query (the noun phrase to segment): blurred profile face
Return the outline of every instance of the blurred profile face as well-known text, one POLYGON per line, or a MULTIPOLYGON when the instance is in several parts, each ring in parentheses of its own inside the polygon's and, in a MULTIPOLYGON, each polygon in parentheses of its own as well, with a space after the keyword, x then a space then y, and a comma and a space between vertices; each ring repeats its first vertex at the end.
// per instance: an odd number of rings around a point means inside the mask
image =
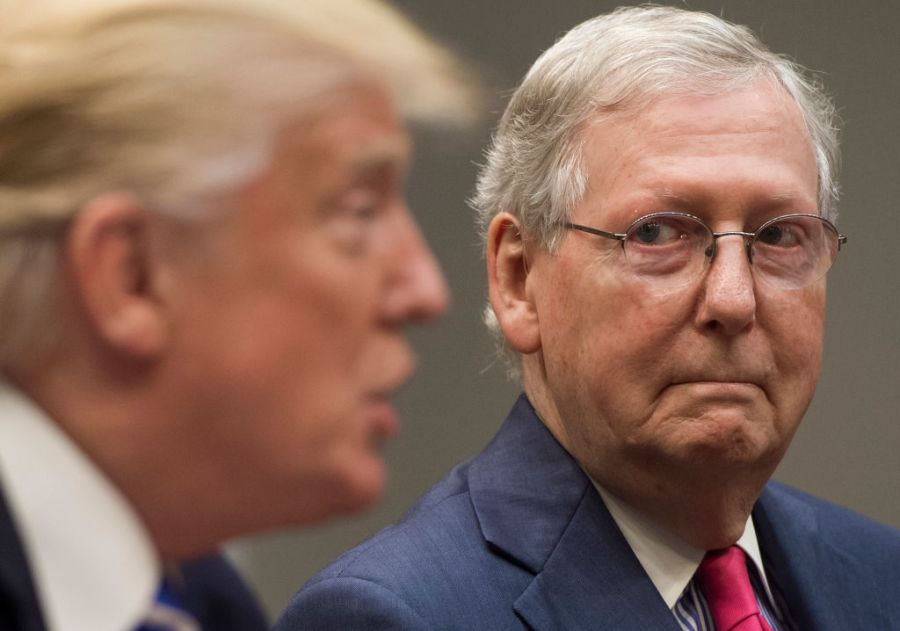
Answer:
POLYGON ((190 396, 197 429, 206 433, 207 451, 215 453, 237 498, 255 492, 260 504, 279 521, 298 523, 365 506, 379 497, 385 480, 379 445, 398 429, 390 398, 414 371, 414 358, 403 332, 408 323, 434 318, 446 308, 447 292, 444 280, 403 199, 403 182, 409 156, 409 140, 386 96, 376 87, 358 86, 338 92, 320 112, 301 121, 280 137, 271 167, 239 193, 237 211, 227 215, 202 238, 209 242, 192 261, 180 333, 184 351, 183 375, 195 384, 190 396))
MULTIPOLYGON (((741 236, 721 237, 715 258, 702 277, 686 286, 670 288, 649 285, 628 270, 620 242, 570 230, 555 255, 530 246, 527 288, 536 308, 540 341, 539 353, 524 358, 526 389, 546 394, 535 397, 540 415, 564 445, 598 482, 627 497, 654 484, 654 491, 664 492, 674 472, 704 468, 709 474, 744 468, 771 472, 783 454, 813 394, 820 366, 825 296, 824 280, 800 290, 776 289, 756 279, 741 236)), ((643 109, 596 120, 584 130, 585 169, 588 176, 587 192, 572 214, 571 222, 620 233, 639 217, 659 211, 680 211, 700 217, 714 231, 755 231, 765 220, 788 213, 817 213, 817 172, 810 140, 796 106, 769 82, 759 81, 719 96, 669 96, 656 99, 643 109)))

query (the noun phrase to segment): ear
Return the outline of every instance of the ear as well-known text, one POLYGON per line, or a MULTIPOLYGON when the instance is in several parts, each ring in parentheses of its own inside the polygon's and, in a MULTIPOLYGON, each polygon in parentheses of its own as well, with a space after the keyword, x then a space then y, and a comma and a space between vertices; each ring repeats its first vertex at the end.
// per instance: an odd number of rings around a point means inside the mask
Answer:
POLYGON ((509 213, 499 213, 491 222, 488 231, 486 253, 490 302, 505 337, 511 346, 517 351, 524 354, 533 353, 541 348, 537 311, 526 288, 529 274, 525 245, 519 220, 509 213))
POLYGON ((115 353, 138 360, 154 360, 164 351, 170 336, 168 316, 156 293, 157 262, 152 255, 152 216, 131 196, 121 193, 106 193, 87 202, 75 216, 66 240, 66 255, 77 298, 95 337, 115 353))

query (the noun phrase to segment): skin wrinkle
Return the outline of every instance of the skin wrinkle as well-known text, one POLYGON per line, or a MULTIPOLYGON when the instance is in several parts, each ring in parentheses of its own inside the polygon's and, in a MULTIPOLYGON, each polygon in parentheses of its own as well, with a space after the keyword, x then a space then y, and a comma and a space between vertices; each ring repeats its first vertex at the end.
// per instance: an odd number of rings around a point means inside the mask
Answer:
MULTIPOLYGON (((527 293, 536 311, 541 351, 523 358, 525 390, 552 432, 600 484, 635 507, 659 518, 688 542, 706 549, 732 543, 739 535, 753 501, 785 451, 810 400, 819 369, 825 281, 801 290, 783 291, 756 282, 741 237, 723 237, 711 266, 699 281, 678 289, 657 289, 628 277, 621 245, 591 235, 569 232, 554 255, 538 249, 530 258, 527 293), (697 524, 691 514, 710 514, 706 524, 697 524)), ((758 82, 726 94, 700 97, 680 96, 658 99, 646 110, 593 123, 584 143, 588 188, 571 221, 621 232, 638 216, 663 210, 678 210, 700 216, 714 231, 755 230, 764 220, 787 211, 816 213, 817 170, 808 135, 796 108, 766 82, 758 82)))

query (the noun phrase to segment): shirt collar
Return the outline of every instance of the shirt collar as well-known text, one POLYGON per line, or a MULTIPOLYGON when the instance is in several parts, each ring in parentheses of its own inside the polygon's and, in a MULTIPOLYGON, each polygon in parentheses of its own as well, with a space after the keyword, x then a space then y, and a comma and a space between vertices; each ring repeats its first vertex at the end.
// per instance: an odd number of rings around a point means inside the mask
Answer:
MULTIPOLYGON (((606 491, 592 480, 605 505, 649 577, 669 608, 673 608, 692 579, 706 552, 690 546, 668 530, 606 491)), ((748 517, 744 532, 736 544, 741 547, 754 564, 764 586, 769 602, 773 602, 771 591, 766 576, 752 519, 748 517)))
POLYGON ((11 385, 0 378, 0 479, 31 567, 35 583, 49 629, 90 629, 94 631, 118 631, 136 626, 152 603, 161 575, 160 564, 153 546, 137 514, 119 491, 65 433, 62 429, 11 385))

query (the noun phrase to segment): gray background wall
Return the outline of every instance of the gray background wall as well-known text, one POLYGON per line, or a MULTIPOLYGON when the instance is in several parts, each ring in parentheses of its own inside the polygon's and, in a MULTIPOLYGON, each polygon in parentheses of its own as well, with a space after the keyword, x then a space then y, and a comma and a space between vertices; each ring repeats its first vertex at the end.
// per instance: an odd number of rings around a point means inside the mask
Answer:
MULTIPOLYGON (((712 12, 753 28, 770 47, 821 73, 844 117, 841 228, 850 242, 830 274, 825 359, 817 395, 776 477, 900 528, 900 279, 900 119, 897 112, 900 101, 900 4, 889 0, 713 0, 669 3, 712 12)), ((417 164, 411 178, 410 199, 423 228, 445 269, 454 294, 453 306, 442 322, 412 335, 421 357, 419 373, 398 399, 403 423, 401 436, 386 449, 392 478, 384 500, 374 511, 299 533, 269 535, 235 545, 232 552, 274 616, 298 587, 332 558, 395 519, 455 463, 477 452, 496 430, 518 391, 491 360, 490 344, 479 320, 485 292, 482 257, 465 199, 471 194, 477 162, 507 95, 539 53, 573 25, 619 4, 600 0, 396 0, 396 4, 479 68, 494 99, 482 125, 469 135, 419 137, 417 164)))

